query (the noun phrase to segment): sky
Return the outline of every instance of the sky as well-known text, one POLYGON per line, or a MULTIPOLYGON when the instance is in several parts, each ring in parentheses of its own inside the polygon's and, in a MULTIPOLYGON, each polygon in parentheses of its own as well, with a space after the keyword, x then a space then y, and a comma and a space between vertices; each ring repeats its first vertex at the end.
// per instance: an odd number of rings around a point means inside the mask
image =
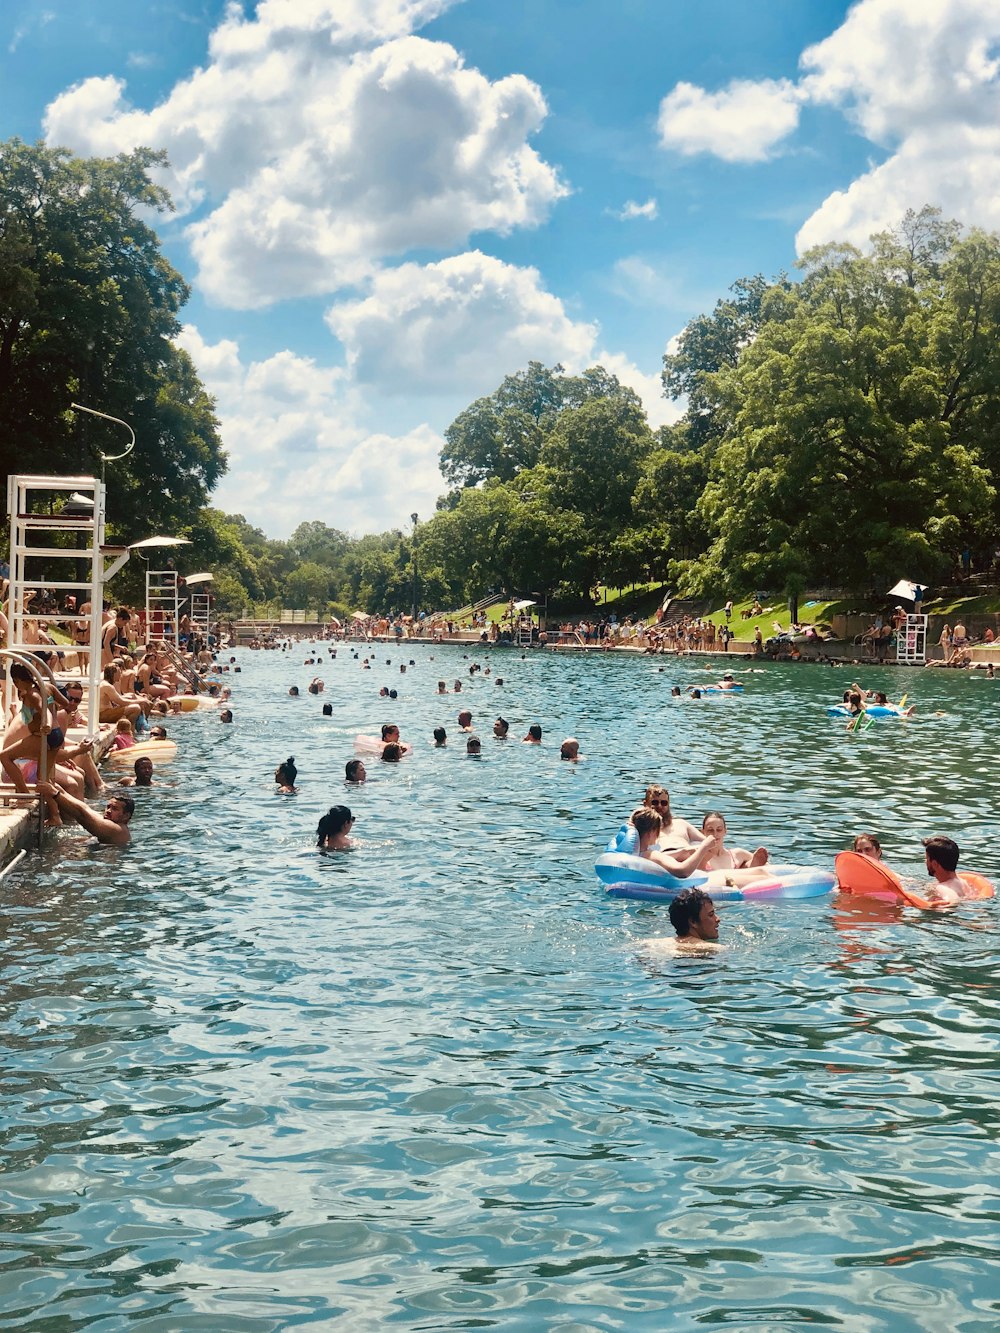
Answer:
POLYGON ((0 9, 0 138, 41 139, 86 155, 112 155, 145 144, 168 151, 163 174, 177 211, 156 221, 166 254, 192 286, 180 340, 215 399, 230 468, 212 500, 280 539, 313 518, 354 534, 406 525, 411 512, 428 517, 445 487, 437 466, 444 430, 463 408, 533 360, 575 371, 600 362, 641 393, 653 427, 676 420, 683 406, 663 399, 659 377, 664 350, 692 317, 710 310, 738 277, 789 271, 806 248, 838 240, 858 244, 928 202, 967 224, 1000 229, 1000 0, 489 0, 8 0, 0 9))

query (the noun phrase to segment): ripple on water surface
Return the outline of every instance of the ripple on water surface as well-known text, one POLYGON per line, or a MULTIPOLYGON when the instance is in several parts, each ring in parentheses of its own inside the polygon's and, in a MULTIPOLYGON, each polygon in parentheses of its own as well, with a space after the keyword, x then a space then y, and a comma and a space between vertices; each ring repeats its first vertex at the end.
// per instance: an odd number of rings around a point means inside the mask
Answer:
POLYGON ((305 1325, 602 1329, 702 1326, 992 1330, 1000 1324, 996 1287, 997 930, 993 903, 934 918, 881 905, 828 901, 722 909, 724 950, 709 959, 672 957, 664 908, 604 900, 592 872, 594 853, 652 780, 665 780, 682 815, 722 808, 735 843, 767 842, 779 859, 827 864, 860 828, 881 832, 894 865, 918 873, 921 835, 947 830, 963 844, 963 864, 993 875, 996 792, 990 726, 1000 682, 879 668, 865 682, 918 699, 918 717, 849 736, 823 709, 852 679, 848 671, 782 667, 747 676, 742 698, 672 702, 668 687, 705 679, 707 667, 686 662, 492 654, 503 688, 484 675, 439 698, 435 681, 469 674, 460 650, 404 649, 417 663, 401 676, 396 645, 375 649, 376 670, 362 672, 349 649, 321 668, 335 717, 285 692, 313 675, 298 656, 241 652, 233 728, 204 713, 172 722, 182 754, 139 799, 130 851, 88 850, 71 831, 1 884, 4 1126, 0 1298, 5 1327, 74 1329, 107 1320, 149 1327, 266 1330, 305 1325), (370 761, 366 787, 343 786, 353 736, 397 719, 417 752, 396 768, 370 761), (311 848, 318 815, 338 801, 353 807, 358 851, 322 857, 311 848), (300 794, 274 797, 270 773, 290 753, 299 762, 300 794), (473 710, 485 757, 469 761, 455 719, 461 705, 473 710), (581 737, 585 763, 558 762, 562 735, 581 737), (511 721, 511 741, 496 743, 489 733, 499 712, 511 721), (546 729, 542 748, 519 744, 533 720, 546 729), (401 691, 390 712, 376 695, 383 682, 401 691), (447 751, 429 748, 436 724, 450 731, 447 751))

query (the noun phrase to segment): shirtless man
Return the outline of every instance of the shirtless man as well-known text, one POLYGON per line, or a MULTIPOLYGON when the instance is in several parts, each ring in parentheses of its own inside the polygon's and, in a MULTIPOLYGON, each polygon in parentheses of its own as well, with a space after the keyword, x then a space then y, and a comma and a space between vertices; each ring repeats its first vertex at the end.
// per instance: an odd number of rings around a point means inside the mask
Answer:
POLYGON ((671 812, 669 792, 660 785, 649 785, 645 791, 644 804, 659 814, 661 821, 661 833, 657 843, 658 850, 671 850, 686 849, 689 845, 699 843, 704 835, 687 821, 671 812))
POLYGON ((668 913, 675 930, 678 943, 691 944, 718 943, 719 921, 712 899, 700 888, 684 889, 669 905, 668 913))
POLYGON ((50 782, 38 783, 39 794, 54 800, 61 816, 73 819, 103 844, 125 846, 131 842, 128 824, 134 811, 134 802, 131 797, 120 795, 112 796, 107 802, 103 816, 94 811, 84 801, 70 795, 58 785, 50 782))
POLYGON ((970 895, 969 886, 956 872, 960 853, 960 849, 952 839, 942 836, 937 836, 924 840, 926 870, 934 877, 934 883, 925 889, 924 896, 934 902, 944 904, 957 903, 970 895))

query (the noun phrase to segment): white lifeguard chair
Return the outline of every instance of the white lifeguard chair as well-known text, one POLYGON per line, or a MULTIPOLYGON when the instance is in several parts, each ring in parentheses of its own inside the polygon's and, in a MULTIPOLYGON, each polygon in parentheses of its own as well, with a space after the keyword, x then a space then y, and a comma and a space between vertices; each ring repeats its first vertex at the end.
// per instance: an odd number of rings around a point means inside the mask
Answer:
POLYGON ((911 613, 906 616, 906 621, 897 629, 896 657, 897 663, 903 665, 924 665, 926 661, 926 647, 928 615, 911 613))
MULTIPOLYGON (((53 645, 52 651, 77 653, 87 690, 87 715, 96 731, 101 670, 99 649, 105 583, 129 560, 129 547, 105 545, 105 485, 93 477, 17 475, 8 477, 7 502, 10 525, 9 617, 5 648, 32 653, 40 648, 34 631, 40 622, 69 625, 85 619, 89 630, 86 643, 76 641, 70 646, 53 645), (60 608, 53 612, 40 610, 40 595, 44 592, 55 593, 60 601, 73 594, 77 609, 89 601, 90 609, 86 616, 68 614, 60 608)), ((5 708, 10 705, 11 687, 8 677, 4 697, 5 708)))
POLYGON ((190 592, 190 605, 189 610, 190 634, 192 638, 201 638, 207 646, 211 627, 213 596, 210 585, 214 577, 209 571, 186 576, 184 581, 190 592))

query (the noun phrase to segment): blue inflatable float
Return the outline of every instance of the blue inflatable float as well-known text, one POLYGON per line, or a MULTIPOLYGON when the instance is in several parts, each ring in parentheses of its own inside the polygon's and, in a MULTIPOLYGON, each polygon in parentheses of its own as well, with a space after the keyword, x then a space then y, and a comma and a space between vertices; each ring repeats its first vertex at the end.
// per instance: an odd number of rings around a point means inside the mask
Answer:
POLYGON ((833 891, 837 877, 832 872, 796 865, 766 865, 766 876, 740 886, 726 884, 726 871, 696 872, 683 879, 678 879, 652 861, 637 855, 638 837, 634 826, 624 825, 597 858, 595 870, 609 897, 668 902, 686 888, 699 887, 709 893, 715 902, 788 900, 817 897, 833 891))

